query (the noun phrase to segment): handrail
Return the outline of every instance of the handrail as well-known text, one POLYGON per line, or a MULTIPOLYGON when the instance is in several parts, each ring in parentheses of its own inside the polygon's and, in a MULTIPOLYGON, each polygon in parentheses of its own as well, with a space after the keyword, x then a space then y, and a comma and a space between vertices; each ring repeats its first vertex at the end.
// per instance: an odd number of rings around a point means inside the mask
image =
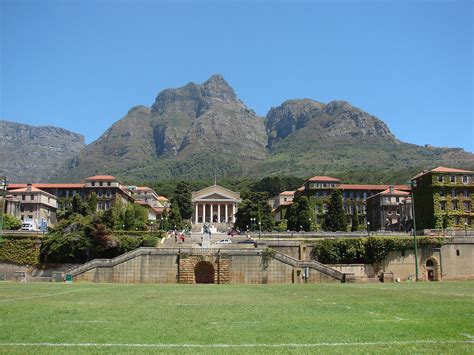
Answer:
POLYGON ((282 253, 275 250, 274 257, 275 259, 294 267, 308 267, 316 270, 331 277, 335 278, 339 280, 343 280, 344 274, 339 271, 327 266, 327 265, 321 263, 314 260, 308 261, 301 261, 292 257, 282 253))

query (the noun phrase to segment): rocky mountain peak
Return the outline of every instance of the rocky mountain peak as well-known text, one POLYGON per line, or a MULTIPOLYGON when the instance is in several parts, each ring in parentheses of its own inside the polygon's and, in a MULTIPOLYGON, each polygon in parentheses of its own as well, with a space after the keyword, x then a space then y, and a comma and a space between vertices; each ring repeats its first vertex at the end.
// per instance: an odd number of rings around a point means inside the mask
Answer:
POLYGON ((237 99, 234 90, 220 74, 213 74, 207 81, 203 83, 202 88, 203 94, 204 96, 217 98, 228 101, 234 101, 237 99))

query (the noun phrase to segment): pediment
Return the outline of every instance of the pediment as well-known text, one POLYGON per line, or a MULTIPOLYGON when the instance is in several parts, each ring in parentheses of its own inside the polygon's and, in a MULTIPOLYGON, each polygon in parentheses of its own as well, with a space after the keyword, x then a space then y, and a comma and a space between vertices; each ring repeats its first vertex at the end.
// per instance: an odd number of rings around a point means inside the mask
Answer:
POLYGON ((231 198, 230 197, 215 193, 207 196, 202 196, 201 199, 207 199, 211 200, 212 199, 217 199, 221 200, 223 199, 227 199, 231 200, 231 198))

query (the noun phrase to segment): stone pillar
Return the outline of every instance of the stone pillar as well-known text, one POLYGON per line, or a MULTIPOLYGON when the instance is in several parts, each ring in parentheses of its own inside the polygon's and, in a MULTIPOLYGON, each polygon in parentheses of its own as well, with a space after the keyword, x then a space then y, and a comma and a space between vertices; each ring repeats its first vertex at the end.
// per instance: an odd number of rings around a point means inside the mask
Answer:
POLYGON ((228 205, 226 202, 225 207, 225 223, 229 222, 228 221, 228 205))
POLYGON ((194 204, 195 210, 195 224, 199 223, 198 222, 198 216, 199 204, 197 203, 194 204))
POLYGON ((204 203, 202 204, 203 208, 203 223, 207 222, 206 221, 206 204, 204 203))
POLYGON ((218 223, 222 222, 221 221, 220 212, 220 206, 222 205, 218 204, 217 207, 218 207, 217 209, 218 223))

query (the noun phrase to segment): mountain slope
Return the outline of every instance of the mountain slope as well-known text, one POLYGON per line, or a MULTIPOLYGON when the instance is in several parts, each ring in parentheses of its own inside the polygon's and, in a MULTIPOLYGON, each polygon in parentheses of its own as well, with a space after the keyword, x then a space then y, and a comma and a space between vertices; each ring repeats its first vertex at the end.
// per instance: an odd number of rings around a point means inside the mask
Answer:
POLYGON ((353 180, 377 182, 380 177, 389 176, 396 179, 405 179, 421 169, 442 165, 474 168, 474 155, 459 148, 450 148, 422 147, 398 141, 383 121, 343 101, 334 101, 324 104, 308 99, 286 101, 281 106, 271 109, 266 118, 266 128, 269 138, 268 142, 269 156, 259 167, 258 174, 291 173, 300 176, 307 176, 313 173, 340 176, 353 180))
POLYGON ((50 126, 43 126, 37 127, 1 120, 0 121, 0 174, 5 174, 9 181, 34 182, 39 182, 49 180, 56 171, 61 168, 65 161, 69 159, 81 151, 85 147, 84 138, 82 135, 59 128, 50 126))
POLYGON ((190 83, 181 88, 164 90, 157 97, 151 108, 141 106, 133 109, 124 117, 68 164, 66 173, 61 175, 61 180, 71 180, 83 178, 88 175, 105 172, 128 178, 147 179, 156 177, 163 178, 172 178, 178 176, 185 178, 197 178, 210 176, 217 172, 220 176, 232 174, 241 175, 248 171, 248 166, 265 158, 266 133, 264 127, 264 120, 248 109, 242 101, 238 100, 233 90, 220 75, 214 75, 201 85, 190 83))
POLYGON ((422 147, 402 142, 397 139, 382 120, 344 101, 333 101, 326 104, 308 99, 289 100, 269 111, 265 118, 259 117, 238 98, 230 85, 219 75, 214 75, 202 84, 189 83, 181 88, 165 90, 159 93, 151 107, 139 106, 130 109, 126 116, 114 124, 96 141, 89 145, 59 169, 56 176, 46 177, 51 181, 77 181, 94 174, 113 174, 125 181, 133 182, 166 179, 195 179, 213 177, 216 172, 219 177, 259 177, 282 174, 303 177, 319 174, 338 176, 347 181, 372 183, 381 182, 403 182, 420 170, 440 165, 474 169, 474 155, 457 148, 422 147))

